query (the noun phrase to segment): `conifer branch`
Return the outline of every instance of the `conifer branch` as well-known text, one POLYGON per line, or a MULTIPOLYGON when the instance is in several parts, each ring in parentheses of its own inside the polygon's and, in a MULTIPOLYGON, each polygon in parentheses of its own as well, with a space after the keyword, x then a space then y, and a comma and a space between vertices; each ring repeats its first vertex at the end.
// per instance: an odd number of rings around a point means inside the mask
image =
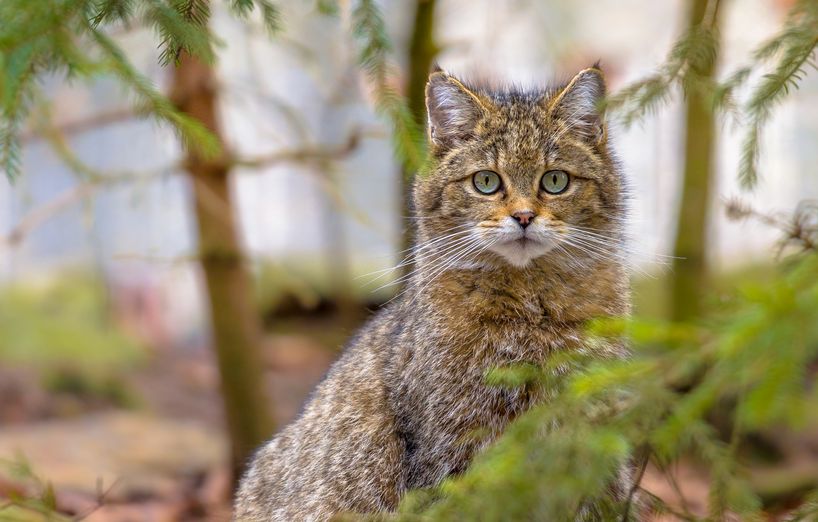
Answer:
POLYGON ((214 59, 212 40, 206 27, 210 16, 209 0, 171 0, 170 6, 161 0, 150 0, 146 7, 145 20, 154 27, 161 37, 159 62, 163 65, 178 62, 183 51, 196 57, 207 63, 212 63, 214 59))
POLYGON ((366 76, 375 97, 376 109, 391 121, 393 144, 398 157, 406 164, 408 171, 413 172, 420 170, 425 162, 425 142, 421 130, 412 115, 405 100, 394 87, 394 72, 388 61, 388 56, 392 49, 381 14, 374 0, 358 0, 351 13, 352 25, 352 32, 359 45, 358 61, 366 76))
POLYGON ((280 28, 280 14, 277 6, 269 0, 231 0, 230 8, 236 17, 246 20, 257 6, 261 13, 262 24, 271 36, 278 32, 280 28))
POLYGON ((781 38, 782 55, 772 72, 765 74, 744 107, 744 111, 748 120, 747 125, 748 129, 742 144, 742 155, 739 170, 739 178, 744 186, 748 188, 754 187, 758 179, 758 164, 761 132, 772 115, 774 107, 778 104, 793 90, 797 89, 805 74, 807 66, 815 68, 814 56, 815 50, 818 45, 818 18, 803 26, 789 30, 781 38))
POLYGON ((98 0, 92 3, 92 15, 90 18, 93 27, 119 22, 127 24, 134 17, 136 8, 135 4, 135 0, 98 0))
POLYGON ((5 63, 2 94, 2 121, 0 121, 0 163, 8 179, 13 181, 20 172, 20 154, 19 133, 22 122, 28 110, 35 74, 36 48, 34 44, 28 44, 19 48, 5 59, 5 63))
POLYGON ((613 113, 627 128, 652 113, 669 101, 675 87, 681 87, 685 93, 694 88, 702 88, 703 79, 695 72, 707 67, 715 58, 717 51, 717 40, 711 26, 700 24, 681 37, 673 46, 665 62, 657 72, 622 89, 604 101, 604 108, 613 113))
POLYGON ((101 31, 91 28, 90 33, 108 60, 108 65, 110 69, 132 92, 136 98, 138 111, 161 122, 167 122, 177 131, 180 138, 187 147, 194 148, 207 156, 212 157, 219 153, 219 144, 215 137, 198 121, 178 111, 169 100, 155 89, 149 80, 133 68, 120 49, 101 31))
POLYGON ((715 35, 707 23, 699 25, 681 37, 674 45, 665 61, 654 74, 625 87, 605 101, 604 108, 612 113, 627 127, 653 113, 670 100, 676 86, 685 94, 696 90, 712 100, 712 109, 734 116, 744 129, 738 173, 738 177, 744 187, 753 189, 759 177, 758 166, 763 130, 778 105, 797 88, 810 68, 816 68, 815 53, 818 46, 818 2, 810 0, 797 0, 787 15, 784 27, 777 35, 760 45, 752 54, 750 63, 736 69, 722 82, 714 83, 695 73, 713 61, 717 52, 715 35), (772 70, 763 75, 744 103, 736 98, 736 92, 772 60, 772 70))

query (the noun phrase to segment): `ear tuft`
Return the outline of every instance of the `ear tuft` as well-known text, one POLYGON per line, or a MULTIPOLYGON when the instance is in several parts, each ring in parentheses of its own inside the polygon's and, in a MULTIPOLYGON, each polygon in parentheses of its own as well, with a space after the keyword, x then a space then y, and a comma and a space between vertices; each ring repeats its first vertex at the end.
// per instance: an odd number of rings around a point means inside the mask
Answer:
POLYGON ((569 131, 592 143, 596 144, 605 141, 605 126, 599 106, 606 94, 605 78, 597 63, 594 67, 586 69, 577 74, 569 83, 550 103, 550 110, 554 118, 561 120, 569 131))
POLYGON ((444 148, 450 147, 467 138, 471 135, 477 124, 486 113, 488 101, 476 93, 471 91, 455 78, 444 71, 438 70, 430 75, 426 90, 426 101, 428 118, 429 136, 433 145, 444 148))

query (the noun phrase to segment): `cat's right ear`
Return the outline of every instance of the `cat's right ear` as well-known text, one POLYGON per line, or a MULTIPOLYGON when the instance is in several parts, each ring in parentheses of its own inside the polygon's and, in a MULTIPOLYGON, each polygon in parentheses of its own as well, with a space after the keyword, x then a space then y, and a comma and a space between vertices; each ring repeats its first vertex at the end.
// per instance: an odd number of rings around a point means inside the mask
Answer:
POLYGON ((471 136, 480 119, 487 113, 489 102, 480 95, 471 91, 455 78, 440 69, 436 69, 430 76, 426 89, 426 105, 428 117, 428 129, 430 141, 435 147, 448 148, 471 136))

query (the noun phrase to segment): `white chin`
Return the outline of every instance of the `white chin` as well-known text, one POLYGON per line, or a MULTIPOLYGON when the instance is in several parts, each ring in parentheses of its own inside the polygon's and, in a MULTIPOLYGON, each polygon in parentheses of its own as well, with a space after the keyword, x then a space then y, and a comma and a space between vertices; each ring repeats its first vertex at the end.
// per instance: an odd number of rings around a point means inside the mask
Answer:
POLYGON ((498 244, 491 247, 491 250, 501 256, 510 264, 516 267, 521 268, 527 266, 530 262, 552 250, 553 245, 531 240, 517 240, 498 244))

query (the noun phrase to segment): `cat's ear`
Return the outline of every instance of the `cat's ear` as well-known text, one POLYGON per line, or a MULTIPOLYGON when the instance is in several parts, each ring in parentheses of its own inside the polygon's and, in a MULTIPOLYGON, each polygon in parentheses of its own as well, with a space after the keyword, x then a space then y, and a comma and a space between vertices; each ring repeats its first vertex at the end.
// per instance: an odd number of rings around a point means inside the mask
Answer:
POLYGON ((580 72, 555 96, 548 100, 549 111, 552 117, 563 122, 571 132, 593 144, 605 143, 606 135, 606 128, 600 105, 606 93, 606 88, 604 76, 598 65, 580 72))
POLYGON ((426 105, 428 117, 428 129, 430 141, 436 146, 445 148, 456 144, 471 135, 477 124, 489 109, 490 101, 483 96, 470 90, 455 78, 443 71, 436 68, 430 76, 426 88, 426 105))

